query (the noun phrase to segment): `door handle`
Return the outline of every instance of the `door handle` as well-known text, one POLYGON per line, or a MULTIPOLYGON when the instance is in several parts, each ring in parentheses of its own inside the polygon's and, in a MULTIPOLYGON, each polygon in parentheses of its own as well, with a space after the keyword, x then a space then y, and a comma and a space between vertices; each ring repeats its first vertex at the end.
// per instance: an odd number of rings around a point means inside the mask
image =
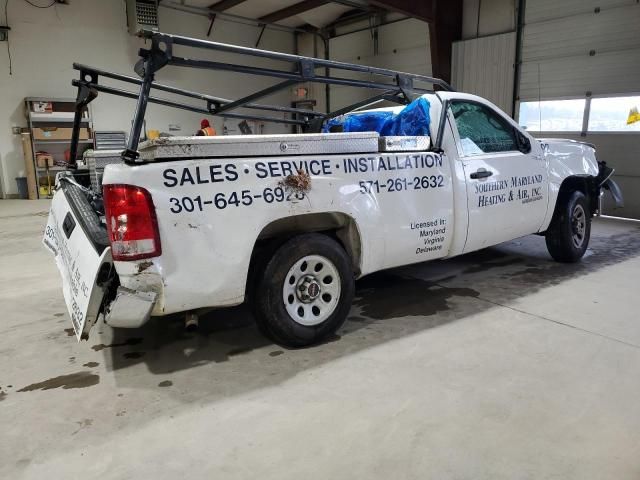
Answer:
POLYGON ((493 175, 493 172, 484 169, 480 169, 470 174, 470 178, 473 179, 478 179, 485 178, 489 177, 493 175))

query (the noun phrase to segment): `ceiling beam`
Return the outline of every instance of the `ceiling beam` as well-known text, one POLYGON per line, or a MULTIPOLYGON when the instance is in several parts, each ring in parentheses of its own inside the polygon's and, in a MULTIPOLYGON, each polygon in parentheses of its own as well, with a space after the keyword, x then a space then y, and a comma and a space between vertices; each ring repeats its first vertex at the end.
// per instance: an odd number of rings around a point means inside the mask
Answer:
POLYGON ((463 0, 436 0, 433 13, 434 17, 433 22, 429 26, 430 47, 432 67, 432 76, 451 82, 451 69, 452 46, 454 42, 460 40, 462 35, 462 20, 463 0))
POLYGON ((207 8, 215 10, 219 12, 227 10, 232 8, 242 3, 247 0, 221 0, 217 2, 212 4, 207 8))
POLYGON ((420 1, 410 0, 369 0, 368 3, 386 10, 389 11, 401 13, 414 18, 430 23, 434 22, 435 19, 434 14, 434 0, 424 0, 420 1))
POLYGON ((348 6, 352 8, 366 11, 371 9, 369 3, 365 0, 332 0, 331 4, 332 3, 348 6))
POLYGON ((303 13, 307 11, 321 6, 330 3, 330 0, 304 0, 271 13, 259 18, 258 20, 270 23, 276 23, 284 19, 303 13))

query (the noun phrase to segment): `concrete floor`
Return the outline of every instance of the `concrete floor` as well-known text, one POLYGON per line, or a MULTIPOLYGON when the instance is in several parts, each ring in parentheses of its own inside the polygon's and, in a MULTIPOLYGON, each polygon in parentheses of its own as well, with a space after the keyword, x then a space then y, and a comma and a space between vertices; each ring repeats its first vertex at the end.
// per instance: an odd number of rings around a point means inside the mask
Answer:
POLYGON ((40 243, 48 203, 1 201, 0 206, 0 426, 0 478, 119 479, 137 478, 358 479, 362 478, 443 479, 639 479, 640 468, 640 224, 602 219, 595 222, 591 250, 580 265, 561 265, 549 260, 542 237, 532 236, 449 261, 427 263, 373 275, 360 281, 351 317, 334 341, 309 349, 291 352, 260 337, 244 308, 223 311, 202 321, 200 333, 184 333, 179 317, 153 322, 142 329, 116 334, 100 324, 88 342, 78 343, 72 338, 55 265, 40 243))

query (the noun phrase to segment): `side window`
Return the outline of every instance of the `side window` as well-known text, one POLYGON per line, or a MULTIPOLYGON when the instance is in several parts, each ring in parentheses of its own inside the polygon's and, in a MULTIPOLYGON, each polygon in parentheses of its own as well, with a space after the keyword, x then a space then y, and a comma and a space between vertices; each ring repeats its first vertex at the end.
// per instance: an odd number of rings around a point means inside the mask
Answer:
POLYGON ((465 156, 499 152, 515 151, 519 150, 513 126, 493 110, 478 103, 461 101, 452 101, 451 108, 461 141, 462 149, 465 156))

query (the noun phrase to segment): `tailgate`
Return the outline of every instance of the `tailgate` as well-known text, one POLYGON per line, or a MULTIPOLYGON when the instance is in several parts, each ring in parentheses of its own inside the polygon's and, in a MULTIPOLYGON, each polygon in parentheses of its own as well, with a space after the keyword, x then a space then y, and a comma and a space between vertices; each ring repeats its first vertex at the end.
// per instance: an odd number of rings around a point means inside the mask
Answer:
POLYGON ((80 188, 68 182, 62 181, 53 198, 46 228, 44 234, 43 243, 54 255, 62 280, 64 298, 78 339, 87 338, 90 329, 97 319, 108 284, 112 267, 111 250, 106 243, 106 236, 102 235, 98 216, 94 213, 80 188))

